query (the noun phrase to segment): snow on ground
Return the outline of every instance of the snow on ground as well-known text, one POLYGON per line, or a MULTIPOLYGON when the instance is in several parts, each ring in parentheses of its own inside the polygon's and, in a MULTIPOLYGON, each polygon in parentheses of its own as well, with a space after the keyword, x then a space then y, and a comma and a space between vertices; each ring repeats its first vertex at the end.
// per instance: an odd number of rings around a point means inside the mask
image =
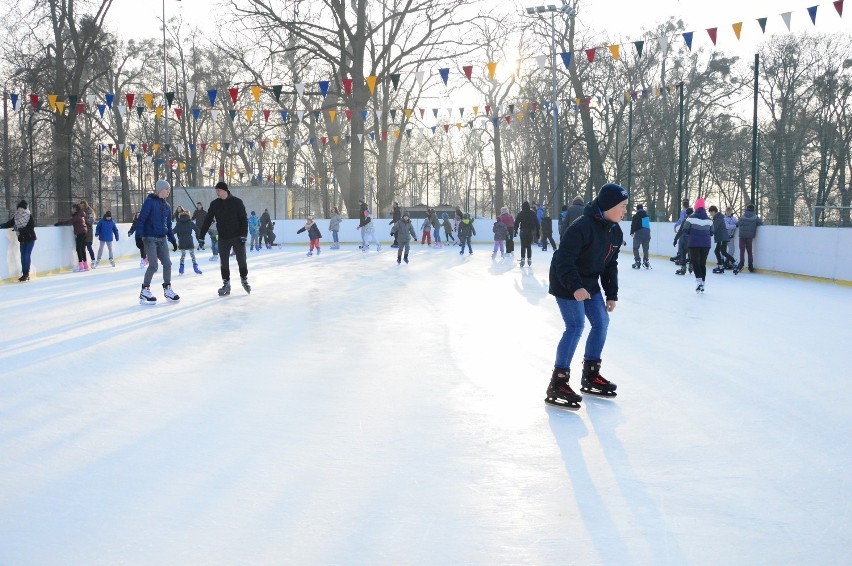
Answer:
MULTIPOLYGON (((542 403, 563 323, 546 285, 550 254, 536 249, 532 268, 521 271, 514 261, 491 261, 489 246, 476 246, 472 256, 414 246, 411 265, 398 266, 391 249, 364 254, 346 245, 310 258, 297 246, 250 254, 251 296, 236 287, 230 297, 218 298, 218 264, 202 260, 203 275, 174 276, 181 303, 148 307, 136 304, 142 273, 132 258, 89 273, 48 276, 0 287, 4 325, 0 358, 0 564, 23 564, 793 564, 844 563, 852 537, 849 360, 852 287, 764 274, 709 275, 706 294, 696 296, 692 278, 675 276, 672 263, 656 257, 653 271, 632 270, 629 254, 622 254, 620 303, 613 315, 601 372, 620 386, 615 401, 587 397, 576 414, 542 403)), ((162 302, 159 273, 152 286, 162 302)))

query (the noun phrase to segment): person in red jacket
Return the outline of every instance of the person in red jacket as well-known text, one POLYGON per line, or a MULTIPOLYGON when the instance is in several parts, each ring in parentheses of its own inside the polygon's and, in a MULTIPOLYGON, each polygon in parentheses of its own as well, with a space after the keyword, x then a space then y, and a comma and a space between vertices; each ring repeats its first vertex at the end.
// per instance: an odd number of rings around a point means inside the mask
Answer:
POLYGON ((86 259, 87 233, 88 232, 85 215, 81 205, 77 204, 72 204, 72 214, 70 218, 58 222, 53 226, 65 226, 70 225, 73 227, 73 231, 75 238, 75 246, 78 264, 73 270, 76 272, 89 270, 89 265, 86 259))

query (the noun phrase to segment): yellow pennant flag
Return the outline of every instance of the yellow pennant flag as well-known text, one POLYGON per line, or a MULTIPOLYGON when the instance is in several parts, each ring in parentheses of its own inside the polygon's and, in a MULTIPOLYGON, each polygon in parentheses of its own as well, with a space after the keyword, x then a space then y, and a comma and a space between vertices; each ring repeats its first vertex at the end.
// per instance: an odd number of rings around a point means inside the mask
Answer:
POLYGON ((57 101, 56 104, 56 110, 59 114, 63 114, 64 112, 65 107, 66 103, 65 102, 57 101))
POLYGON ((337 113, 337 111, 335 110, 329 110, 328 113, 330 121, 331 122, 333 123, 335 120, 337 113))
POLYGON ((153 152, 156 154, 158 152, 160 145, 159 143, 154 143, 153 146, 153 152))
POLYGON ((733 30, 737 39, 740 40, 743 23, 742 22, 738 22, 733 24, 732 23, 733 30))
POLYGON ((151 109, 153 102, 153 94, 151 93, 143 93, 143 98, 147 107, 147 108, 151 109))
POLYGON ((494 79, 496 70, 497 62, 489 62, 488 61, 487 66, 489 77, 490 79, 494 79))
POLYGON ((156 119, 160 119, 162 117, 164 109, 162 106, 157 106, 155 109, 155 117, 156 119))
POLYGON ((339 136, 337 135, 333 135, 332 138, 334 144, 338 144, 339 142, 339 136))
POLYGON ((251 123, 253 117, 254 111, 253 109, 246 109, 245 111, 245 115, 248 122, 249 123, 251 123))
POLYGON ((399 132, 401 131, 398 130, 394 131, 395 138, 397 139, 399 138, 401 133, 399 132))
POLYGON ((479 106, 473 106, 472 108, 475 118, 478 114, 479 106))
POLYGON ((377 76, 373 75, 369 75, 365 80, 371 95, 374 93, 376 85, 377 80, 377 76))
POLYGON ((519 114, 521 113, 517 114, 517 119, 520 124, 522 122, 524 118, 524 114, 519 114))
POLYGON ((462 123, 458 122, 456 125, 458 131, 461 131, 462 127, 462 123))
POLYGON ((273 148, 276 149, 278 148, 279 144, 279 140, 280 139, 276 138, 272 141, 273 148))
POLYGON ((655 90, 655 96, 658 97, 661 95, 661 89, 658 87, 656 87, 655 90))
POLYGON ((56 111, 57 95, 53 94, 48 94, 48 96, 47 96, 50 107, 52 111, 56 111))
POLYGON ((631 93, 629 92, 624 92, 625 100, 629 102, 631 99, 631 93))
POLYGON ((406 108, 404 111, 405 118, 408 120, 413 112, 413 109, 406 108))
POLYGON ((610 45, 609 47, 609 51, 610 51, 614 60, 619 60, 620 54, 620 45, 610 45))
POLYGON ((233 177, 235 173, 235 171, 234 169, 230 169, 229 172, 229 177, 233 177))
POLYGON ((523 108, 524 112, 528 112, 529 108, 529 104, 528 102, 523 104, 523 108))
POLYGON ((574 102, 576 106, 580 106, 580 98, 576 98, 575 97, 574 102))
POLYGON ((130 150, 129 148, 125 148, 123 153, 125 159, 128 159, 130 155, 130 150))
POLYGON ((184 162, 179 162, 178 165, 179 171, 184 171, 185 166, 184 162))
POLYGON ((251 86, 251 92, 254 99, 255 103, 259 102, 260 93, 261 91, 261 87, 256 85, 252 85, 254 86, 251 86))
POLYGON ((212 144, 212 148, 214 152, 218 151, 218 142, 213 142, 212 144))

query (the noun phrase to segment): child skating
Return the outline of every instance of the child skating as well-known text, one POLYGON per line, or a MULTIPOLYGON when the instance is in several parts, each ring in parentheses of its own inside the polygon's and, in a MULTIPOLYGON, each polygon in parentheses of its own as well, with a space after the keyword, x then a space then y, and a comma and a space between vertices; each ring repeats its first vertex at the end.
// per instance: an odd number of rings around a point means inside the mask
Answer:
POLYGON ((549 274, 549 291, 555 298, 565 324, 565 330, 557 346, 555 364, 545 398, 545 403, 571 410, 579 409, 582 398, 569 385, 570 365, 584 328, 586 317, 591 322, 591 328, 585 344, 581 383, 581 392, 606 397, 615 397, 616 385, 600 375, 601 355, 606 339, 610 312, 614 311, 618 298, 618 253, 623 241, 623 234, 618 223, 626 212, 628 192, 617 184, 606 184, 600 190, 597 197, 585 207, 584 214, 568 227, 558 249, 553 257, 549 274))
POLYGON ((113 241, 119 242, 119 235, 117 227, 113 219, 110 211, 107 211, 97 225, 95 229, 95 235, 99 240, 100 244, 97 254, 97 258, 92 265, 93 269, 97 267, 101 260, 104 244, 108 249, 108 258, 112 267, 115 267, 112 245, 113 241))
POLYGON ((494 246, 492 254, 492 259, 495 259, 498 249, 500 252, 501 258, 505 258, 505 243, 508 232, 506 225, 498 219, 493 225, 494 241, 494 246))
POLYGON ((178 217, 173 233, 177 236, 178 242, 178 247, 181 252, 179 268, 179 275, 183 275, 185 270, 185 258, 188 251, 192 262, 194 272, 199 275, 202 273, 197 263, 195 253, 198 230, 197 226, 191 218, 187 210, 183 210, 178 217))
POLYGON ((476 232, 469 214, 465 212, 462 216, 462 221, 458 228, 458 233, 461 250, 460 249, 459 256, 464 254, 465 243, 467 246, 470 254, 472 254, 472 248, 471 243, 472 235, 476 235, 476 232))
POLYGON ((407 212, 405 212, 397 223, 393 227, 392 232, 398 244, 397 264, 400 264, 402 260, 407 264, 409 261, 410 241, 417 238, 416 233, 413 227, 407 212))
POLYGON ((305 225, 297 231, 297 234, 307 231, 310 239, 309 250, 306 256, 312 256, 315 248, 318 256, 321 252, 320 239, 322 236, 316 224, 311 216, 308 216, 305 225))

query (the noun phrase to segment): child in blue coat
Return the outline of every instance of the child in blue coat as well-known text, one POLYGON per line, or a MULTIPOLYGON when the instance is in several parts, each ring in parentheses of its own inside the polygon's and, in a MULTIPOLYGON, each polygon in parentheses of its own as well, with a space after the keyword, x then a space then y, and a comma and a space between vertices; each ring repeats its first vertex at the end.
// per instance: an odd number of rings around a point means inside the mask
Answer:
POLYGON ((98 223, 95 230, 95 235, 100 241, 97 257, 92 266, 93 269, 97 267, 101 259, 104 246, 106 243, 109 259, 111 266, 115 267, 113 255, 112 243, 119 240, 119 235, 116 224, 112 218, 111 211, 106 211, 103 217, 98 223))

